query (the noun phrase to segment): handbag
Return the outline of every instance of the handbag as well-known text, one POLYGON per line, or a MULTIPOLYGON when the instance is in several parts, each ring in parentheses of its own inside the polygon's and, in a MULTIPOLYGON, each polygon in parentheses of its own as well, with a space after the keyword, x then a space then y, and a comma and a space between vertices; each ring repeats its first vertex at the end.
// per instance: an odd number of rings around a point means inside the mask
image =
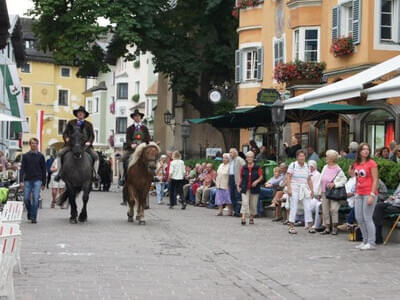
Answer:
MULTIPOLYGON (((326 198, 330 200, 339 201, 348 199, 347 198, 347 193, 344 185, 341 187, 336 187, 328 189, 327 187, 326 192, 326 198)), ((332 181, 332 183, 333 183, 335 179, 341 170, 340 169, 332 181)))

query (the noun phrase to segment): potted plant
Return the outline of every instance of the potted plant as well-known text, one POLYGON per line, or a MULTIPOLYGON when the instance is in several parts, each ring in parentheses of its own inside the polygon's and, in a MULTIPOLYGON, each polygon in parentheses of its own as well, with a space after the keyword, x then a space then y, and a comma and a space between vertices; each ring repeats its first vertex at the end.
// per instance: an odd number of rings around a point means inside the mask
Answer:
POLYGON ((350 55, 355 52, 354 51, 355 49, 352 37, 348 36, 349 37, 342 37, 334 40, 331 46, 330 50, 333 54, 336 57, 341 56, 350 55))
POLYGON ((322 62, 312 62, 294 61, 296 62, 282 63, 277 65, 274 69, 274 79, 281 83, 286 83, 287 86, 298 84, 307 84, 320 83, 326 64, 322 62))
POLYGON ((140 98, 140 95, 138 94, 136 94, 132 96, 132 101, 134 102, 138 102, 140 98))

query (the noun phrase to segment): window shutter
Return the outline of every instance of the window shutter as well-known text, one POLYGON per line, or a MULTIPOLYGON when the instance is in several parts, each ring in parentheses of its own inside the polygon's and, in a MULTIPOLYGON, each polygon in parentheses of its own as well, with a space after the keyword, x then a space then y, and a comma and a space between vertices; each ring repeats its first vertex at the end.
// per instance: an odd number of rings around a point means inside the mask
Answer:
POLYGON ((263 47, 259 47, 261 48, 257 48, 257 79, 258 81, 262 81, 263 79, 263 47))
POLYGON ((242 53, 240 49, 235 51, 235 83, 241 83, 242 81, 242 53))
POLYGON ((361 0, 353 0, 353 26, 352 31, 353 43, 356 44, 360 44, 361 38, 361 21, 362 9, 362 5, 361 0))
POLYGON ((332 40, 335 40, 340 37, 340 6, 335 6, 332 10, 332 40))

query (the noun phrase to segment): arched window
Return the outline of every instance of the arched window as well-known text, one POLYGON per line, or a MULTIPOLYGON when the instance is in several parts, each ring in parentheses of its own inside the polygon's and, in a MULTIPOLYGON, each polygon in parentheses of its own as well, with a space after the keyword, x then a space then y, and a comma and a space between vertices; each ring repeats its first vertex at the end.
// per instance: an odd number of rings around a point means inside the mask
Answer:
POLYGON ((392 114, 385 110, 379 109, 370 113, 364 120, 364 139, 368 142, 374 154, 376 149, 386 146, 389 146, 389 143, 394 140, 395 134, 395 119, 392 114))

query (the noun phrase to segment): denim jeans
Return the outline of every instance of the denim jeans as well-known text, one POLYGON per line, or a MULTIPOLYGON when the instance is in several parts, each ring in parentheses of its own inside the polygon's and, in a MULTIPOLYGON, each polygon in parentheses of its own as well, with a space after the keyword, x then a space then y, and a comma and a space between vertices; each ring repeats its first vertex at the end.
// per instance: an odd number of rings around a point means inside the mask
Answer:
POLYGON ((42 181, 40 180, 31 180, 27 181, 24 181, 24 200, 28 213, 28 217, 32 220, 36 220, 37 218, 37 213, 39 204, 40 190, 42 185, 42 181), (32 198, 31 200, 31 196, 32 194, 32 198))
POLYGON ((191 204, 195 204, 195 195, 193 194, 192 187, 190 187, 189 190, 188 194, 189 196, 189 201, 191 204))
POLYGON ((346 219, 348 225, 349 224, 354 224, 355 222, 355 209, 354 207, 352 208, 351 209, 346 219))
POLYGON ((215 202, 216 190, 217 190, 216 188, 212 188, 210 191, 210 195, 208 207, 210 208, 214 208, 216 207, 215 202))
POLYGON ((157 182, 156 185, 156 191, 157 199, 157 203, 161 203, 163 199, 164 193, 165 183, 163 182, 157 182))
POLYGON ((263 201, 261 200, 265 199, 272 198, 274 193, 274 189, 270 188, 261 187, 258 199, 257 209, 257 213, 259 217, 263 216, 264 212, 263 201))
POLYGON ((236 215, 240 215, 241 204, 238 203, 242 201, 242 197, 240 193, 238 192, 237 187, 235 183, 235 179, 234 175, 229 175, 229 184, 231 199, 233 210, 236 215))

